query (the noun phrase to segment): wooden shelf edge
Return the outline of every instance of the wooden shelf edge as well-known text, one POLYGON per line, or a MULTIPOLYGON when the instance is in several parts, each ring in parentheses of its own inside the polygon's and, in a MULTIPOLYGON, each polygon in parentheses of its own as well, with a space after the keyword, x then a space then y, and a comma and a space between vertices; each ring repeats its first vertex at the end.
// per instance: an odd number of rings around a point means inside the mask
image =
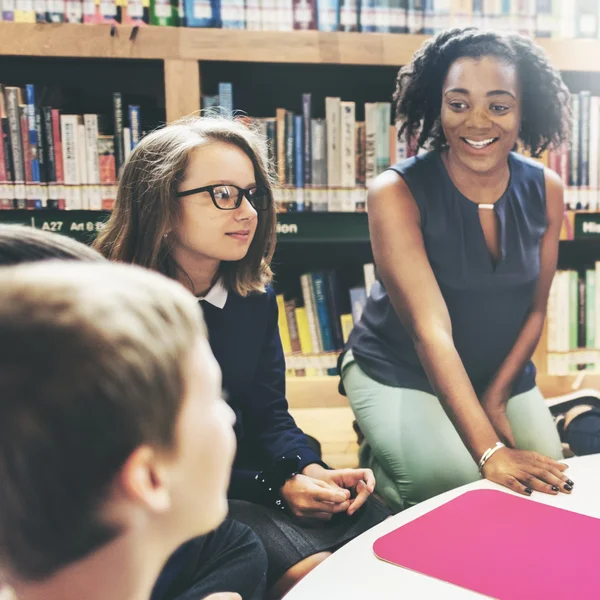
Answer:
MULTIPOLYGON (((546 373, 538 372, 536 379, 539 388, 545 398, 549 398, 570 393, 574 391, 573 385, 579 376, 575 374, 566 376, 550 375, 546 373)), ((589 388, 600 389, 600 374, 584 375, 576 389, 582 389, 589 388)))
POLYGON ((179 58, 179 32, 178 28, 144 27, 134 40, 130 40, 131 26, 117 26, 115 35, 111 37, 111 25, 55 24, 34 24, 7 22, 0 22, 0 55, 47 57, 144 59, 157 59, 179 58))
MULTIPOLYGON (((348 398, 339 394, 338 390, 339 378, 331 376, 325 377, 288 377, 286 381, 288 402, 292 409, 305 408, 326 408, 349 407, 348 398)), ((538 371, 537 378, 537 384, 543 396, 549 398, 574 392, 573 386, 579 375, 557 376, 538 371)), ((600 389, 600 374, 583 375, 577 389, 593 388, 600 389)))
POLYGON ((290 408, 294 409, 305 408, 328 408, 349 407, 348 399, 340 394, 338 390, 339 381, 339 377, 331 376, 324 376, 320 377, 290 377, 286 378, 287 396, 290 408))
MULTIPOLYGON (((114 36, 110 35, 110 25, 57 24, 36 24, 0 22, 0 55, 97 58, 204 60, 247 62, 332 64, 398 66, 408 63, 414 53, 429 36, 420 35, 306 31, 289 32, 161 27, 147 26, 140 29, 134 41, 129 40, 132 26, 118 25, 114 36)), ((561 70, 598 71, 597 58, 600 54, 600 40, 537 39, 538 43, 546 49, 554 65, 561 70)))

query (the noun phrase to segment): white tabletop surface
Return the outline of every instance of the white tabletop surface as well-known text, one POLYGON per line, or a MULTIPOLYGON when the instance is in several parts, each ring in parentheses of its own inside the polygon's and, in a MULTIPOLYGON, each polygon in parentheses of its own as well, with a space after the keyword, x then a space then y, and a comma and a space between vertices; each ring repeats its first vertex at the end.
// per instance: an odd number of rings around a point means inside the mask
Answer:
MULTIPOLYGON (((496 489, 511 493, 508 489, 483 480, 440 495, 396 515, 361 535, 336 552, 293 588, 284 600, 361 600, 424 599, 428 600, 481 599, 481 595, 376 559, 372 549, 373 544, 379 537, 411 521, 467 491, 478 489, 496 489)), ((554 496, 534 492, 530 500, 600 518, 600 454, 566 460, 570 467, 566 472, 576 485, 571 495, 561 494, 554 496)), ((557 553, 564 545, 568 539, 557 532, 557 553)))

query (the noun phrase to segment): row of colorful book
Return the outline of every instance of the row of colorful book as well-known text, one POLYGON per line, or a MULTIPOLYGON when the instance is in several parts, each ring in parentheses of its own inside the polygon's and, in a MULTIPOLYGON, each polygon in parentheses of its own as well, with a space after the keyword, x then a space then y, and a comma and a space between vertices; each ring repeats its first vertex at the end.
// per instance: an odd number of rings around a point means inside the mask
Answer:
POLYGON ((116 189, 119 170, 142 136, 140 105, 124 106, 122 95, 117 92, 113 94, 112 118, 96 114, 62 114, 59 109, 41 104, 37 97, 35 84, 28 84, 23 88, 0 85, 0 209, 11 209, 112 209, 116 196, 116 189))
MULTIPOLYGON (((281 294, 277 296, 279 311, 279 327, 289 376, 309 376, 335 374, 337 359, 355 323, 359 321, 375 277, 374 264, 365 264, 364 269, 364 285, 345 290, 341 289, 338 274, 331 270, 306 273, 301 276, 302 297, 288 298, 281 294)), ((600 372, 600 261, 595 263, 595 268, 581 271, 571 270, 561 270, 557 271, 550 290, 547 315, 547 371, 549 375, 568 375, 584 370, 588 372, 600 372)))
POLYGON ((600 284, 600 262, 595 262, 595 269, 587 269, 580 272, 575 270, 561 270, 557 271, 551 287, 548 304, 547 317, 547 370, 549 375, 567 375, 581 370, 600 371, 600 284))
POLYGON ((600 97, 591 95, 588 90, 571 95, 571 122, 570 143, 548 153, 548 166, 561 176, 565 189, 565 204, 568 209, 596 211, 600 208, 600 97))
POLYGON ((329 270, 306 273, 301 276, 301 298, 287 298, 282 294, 278 294, 277 299, 279 311, 279 328, 284 352, 286 356, 287 373, 291 376, 309 376, 335 374, 337 358, 354 325, 360 318, 367 299, 367 294, 375 280, 374 264, 365 264, 363 268, 364 274, 364 285, 344 290, 338 274, 335 270, 329 270))
POLYGON ((301 30, 346 31, 433 34, 450 27, 471 25, 490 29, 515 31, 539 37, 592 38, 598 37, 598 4, 596 0, 35 0, 0 0, 0 15, 5 21, 34 22, 116 23, 284 31, 301 30))
MULTIPOLYGON (((409 146, 405 141, 399 141, 396 129, 391 123, 391 102, 369 102, 364 105, 364 122, 356 119, 357 104, 353 101, 345 101, 338 97, 324 98, 325 118, 314 116, 312 93, 304 93, 301 100, 302 114, 279 107, 274 117, 249 119, 267 139, 271 162, 278 184, 276 197, 279 209, 283 211, 346 212, 360 212, 366 210, 366 186, 380 173, 394 163, 412 155, 409 146)), ((234 110, 232 83, 220 83, 218 94, 203 96, 202 107, 210 112, 222 108, 227 115, 234 110)))

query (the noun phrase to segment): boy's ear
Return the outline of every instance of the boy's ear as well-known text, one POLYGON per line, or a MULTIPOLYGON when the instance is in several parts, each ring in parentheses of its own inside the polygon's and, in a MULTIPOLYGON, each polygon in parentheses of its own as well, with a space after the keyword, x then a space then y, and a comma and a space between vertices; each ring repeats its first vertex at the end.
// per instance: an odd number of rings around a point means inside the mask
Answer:
POLYGON ((125 462, 119 474, 119 483, 123 493, 130 501, 143 504, 150 510, 157 513, 165 513, 171 506, 171 496, 167 484, 167 468, 154 449, 146 445, 135 449, 125 462))

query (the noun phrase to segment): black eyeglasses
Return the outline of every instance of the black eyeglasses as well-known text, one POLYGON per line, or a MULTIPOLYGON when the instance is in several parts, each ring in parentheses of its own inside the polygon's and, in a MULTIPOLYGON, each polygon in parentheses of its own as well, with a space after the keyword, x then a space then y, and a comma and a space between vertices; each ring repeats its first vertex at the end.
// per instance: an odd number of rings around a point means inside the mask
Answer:
POLYGON ((246 189, 229 184, 228 185, 218 184, 175 193, 178 198, 206 192, 210 194, 212 201, 216 208, 223 210, 235 210, 240 206, 244 197, 248 200, 251 205, 258 211, 263 211, 268 209, 270 204, 270 196, 267 189, 260 187, 254 187, 246 189))

